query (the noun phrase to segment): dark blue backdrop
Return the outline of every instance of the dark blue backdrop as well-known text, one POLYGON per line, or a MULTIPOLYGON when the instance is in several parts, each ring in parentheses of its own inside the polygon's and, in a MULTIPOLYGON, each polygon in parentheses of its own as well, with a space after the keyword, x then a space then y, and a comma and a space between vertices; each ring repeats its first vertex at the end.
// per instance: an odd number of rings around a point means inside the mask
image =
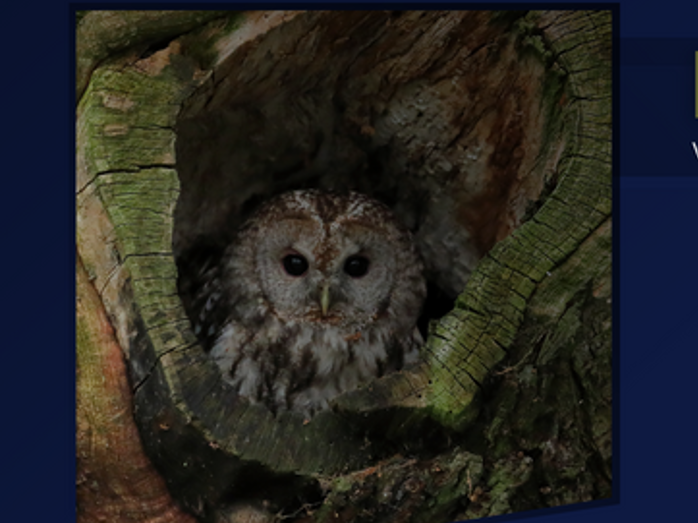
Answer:
MULTIPOLYGON (((620 1, 620 67, 617 188, 615 241, 617 360, 620 364, 616 386, 616 503, 596 503, 559 510, 548 510, 495 519, 527 518, 553 523, 640 521, 691 521, 698 468, 695 373, 698 366, 698 259, 695 245, 698 238, 698 162, 690 143, 698 140, 698 121, 694 116, 694 52, 698 50, 698 2, 671 0, 655 1, 620 1)), ((5 4, 1 50, 3 121, 3 186, 0 213, 2 228, 2 289, 4 297, 2 367, 2 438, 4 485, 0 492, 2 521, 74 522, 74 261, 73 86, 71 71, 71 11, 67 1, 5 4)), ((90 4, 114 8, 118 4, 90 4)), ((129 4, 140 9, 146 4, 129 4)))

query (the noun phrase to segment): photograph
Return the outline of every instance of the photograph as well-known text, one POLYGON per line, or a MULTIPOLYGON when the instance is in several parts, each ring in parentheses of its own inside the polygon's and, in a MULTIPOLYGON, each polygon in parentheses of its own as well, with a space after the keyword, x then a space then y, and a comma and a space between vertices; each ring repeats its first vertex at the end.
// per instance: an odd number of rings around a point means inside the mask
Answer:
POLYGON ((207 523, 445 523, 618 502, 615 287, 617 74, 619 12, 616 4, 441 6, 391 10, 367 5, 299 10, 243 10, 229 9, 73 9, 75 144, 75 379, 76 521, 207 523))

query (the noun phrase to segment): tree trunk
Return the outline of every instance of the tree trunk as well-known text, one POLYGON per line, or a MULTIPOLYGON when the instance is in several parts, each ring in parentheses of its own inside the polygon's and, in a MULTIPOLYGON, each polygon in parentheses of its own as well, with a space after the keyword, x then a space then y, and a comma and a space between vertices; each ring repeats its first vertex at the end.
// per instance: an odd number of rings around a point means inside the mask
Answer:
POLYGON ((104 509, 111 520, 175 520, 226 521, 452 521, 610 497, 611 483, 611 18, 608 11, 242 12, 94 12, 82 15, 77 30, 78 447, 78 487, 81 521, 92 521, 104 509), (385 201, 415 234, 435 301, 426 305, 429 333, 420 366, 385 376, 368 386, 338 397, 332 408, 308 420, 292 412, 278 415, 240 399, 227 389, 193 334, 177 288, 177 274, 187 270, 200 246, 224 246, 250 205, 278 191, 305 186, 358 189, 385 201), (119 430, 107 413, 118 398, 119 430), (116 467, 111 448, 123 449, 116 467), (158 470, 150 469, 142 449, 158 470))

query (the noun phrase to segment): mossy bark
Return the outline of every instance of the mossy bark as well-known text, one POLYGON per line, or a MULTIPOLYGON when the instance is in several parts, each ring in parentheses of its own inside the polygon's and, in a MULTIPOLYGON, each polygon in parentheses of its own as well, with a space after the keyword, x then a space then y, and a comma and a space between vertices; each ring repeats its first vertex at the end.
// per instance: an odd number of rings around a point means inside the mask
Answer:
POLYGON ((76 336, 77 340, 76 427, 77 475, 76 481, 77 519, 78 523, 90 523, 95 521, 193 523, 194 519, 180 509, 170 496, 162 478, 154 468, 143 451, 133 417, 132 390, 128 382, 123 352, 116 339, 100 298, 79 259, 76 269, 76 336))
MULTIPOLYGON (((89 279, 99 298, 87 307, 104 307, 128 366, 142 444, 172 492, 185 509, 205 521, 271 520, 275 511, 300 521, 448 521, 609 497, 611 493, 611 282, 611 18, 605 11, 555 11, 522 13, 492 13, 487 23, 504 27, 519 51, 545 68, 541 89, 546 121, 539 139, 552 173, 523 222, 483 256, 456 301, 454 309, 431 327, 420 368, 383 377, 371 386, 340 397, 334 408, 309 422, 292 414, 276 417, 225 393, 215 366, 206 357, 192 333, 177 292, 173 240, 173 217, 181 188, 175 151, 176 125, 182 103, 210 79, 226 53, 259 44, 252 38, 292 20, 297 13, 132 12, 124 14, 91 12, 82 17, 78 28, 77 187, 77 230, 80 285, 89 279), (246 483, 269 485, 257 493, 244 490, 246 483)), ((112 351, 114 343, 78 335, 78 365, 112 351)), ((105 454, 95 453, 90 468, 108 476, 111 464, 105 454)), ((138 473, 141 458, 125 457, 124 466, 138 473)), ((107 401, 114 389, 92 389, 90 394, 107 401)), ((100 324, 77 308, 88 330, 100 324)), ((94 417, 91 430, 105 430, 109 423, 94 417)), ((89 392, 79 385, 78 400, 84 402, 89 392)), ((78 447, 85 449, 85 431, 78 433, 78 447)), ((142 520, 148 518, 144 494, 142 520)))

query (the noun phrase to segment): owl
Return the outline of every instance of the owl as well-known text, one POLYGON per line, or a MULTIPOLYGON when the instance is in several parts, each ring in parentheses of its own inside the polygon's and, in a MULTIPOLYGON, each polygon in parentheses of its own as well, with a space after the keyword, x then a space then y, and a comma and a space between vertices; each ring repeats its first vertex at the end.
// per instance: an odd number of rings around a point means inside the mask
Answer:
POLYGON ((418 361, 422 338, 416 326, 426 291, 422 263, 409 231, 402 226, 387 206, 363 194, 352 192, 344 194, 315 190, 300 190, 284 193, 266 202, 242 225, 218 262, 202 267, 200 285, 193 298, 193 329, 220 370, 224 379, 240 396, 265 405, 274 413, 284 410, 293 410, 308 416, 328 407, 331 400, 340 393, 357 388, 360 384, 418 361))

